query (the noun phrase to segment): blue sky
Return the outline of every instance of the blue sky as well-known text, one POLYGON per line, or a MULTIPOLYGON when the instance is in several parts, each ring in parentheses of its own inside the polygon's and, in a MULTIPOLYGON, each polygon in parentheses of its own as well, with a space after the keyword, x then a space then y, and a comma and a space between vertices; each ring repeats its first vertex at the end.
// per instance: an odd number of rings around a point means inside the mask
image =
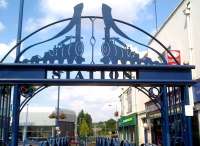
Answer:
MULTIPOLYGON (((81 2, 84 3, 83 15, 101 15, 101 4, 106 3, 112 7, 112 13, 113 17, 126 21, 139 27, 151 33, 155 33, 155 20, 153 0, 125 0, 121 1, 111 0, 25 0, 24 9, 23 30, 22 37, 23 37, 42 26, 51 22, 65 18, 71 17, 73 13, 73 6, 81 2)), ((120 87, 62 87, 61 100, 62 98, 61 107, 69 108, 77 112, 82 108, 92 114, 94 121, 98 121, 104 119, 108 119, 109 117, 113 117, 113 113, 120 93, 120 87), (112 109, 108 106, 109 104, 113 105, 112 109), (91 93, 91 88, 93 92, 91 93)), ((14 45, 16 40, 18 19, 19 0, 0 0, 0 58, 14 45)), ((57 89, 56 87, 52 87, 45 90, 31 101, 30 105, 36 109, 40 109, 43 107, 50 107, 54 108, 56 105, 57 89)), ((158 24, 159 28, 162 25, 169 15, 182 0, 157 0, 158 24)), ((32 42, 36 42, 42 39, 48 38, 63 28, 66 25, 62 24, 38 34, 22 45, 22 49, 26 46, 30 45, 32 42)), ((26 57, 34 54, 39 54, 41 50, 41 46, 40 49, 36 48, 24 55, 26 57)), ((135 31, 133 36, 144 42, 148 42, 147 38, 137 34, 135 31)), ((85 34, 90 33, 90 27, 86 28, 84 32, 85 34)), ((85 53, 85 57, 89 56, 90 52, 86 48, 85 53)), ((14 52, 9 56, 10 61, 15 57, 14 52)), ((96 30, 97 36, 101 37, 101 31, 96 30)), ((45 47, 48 48, 52 46, 54 42, 45 47)), ((128 33, 131 33, 128 28, 128 33)), ((98 25, 96 29, 99 29, 98 25)))

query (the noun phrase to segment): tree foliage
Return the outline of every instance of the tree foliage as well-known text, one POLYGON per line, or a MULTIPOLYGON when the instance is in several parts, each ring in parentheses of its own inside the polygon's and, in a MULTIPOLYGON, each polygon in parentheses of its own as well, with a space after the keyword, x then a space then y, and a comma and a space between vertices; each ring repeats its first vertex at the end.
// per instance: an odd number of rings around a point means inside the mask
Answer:
POLYGON ((78 124, 77 131, 78 135, 81 136, 81 126, 84 121, 85 121, 87 125, 89 130, 88 129, 87 133, 88 131, 87 136, 89 136, 93 135, 92 124, 92 118, 90 114, 86 113, 85 114, 83 110, 81 110, 78 115, 77 120, 77 126, 78 124))
POLYGON ((96 123, 92 124, 96 126, 94 127, 101 129, 95 133, 99 134, 97 135, 106 135, 106 136, 110 134, 111 133, 115 133, 116 131, 116 120, 112 119, 108 119, 110 120, 104 121, 103 121, 96 123))
POLYGON ((80 124, 80 136, 83 137, 87 137, 88 136, 90 131, 89 128, 88 123, 87 125, 86 119, 83 119, 80 124))

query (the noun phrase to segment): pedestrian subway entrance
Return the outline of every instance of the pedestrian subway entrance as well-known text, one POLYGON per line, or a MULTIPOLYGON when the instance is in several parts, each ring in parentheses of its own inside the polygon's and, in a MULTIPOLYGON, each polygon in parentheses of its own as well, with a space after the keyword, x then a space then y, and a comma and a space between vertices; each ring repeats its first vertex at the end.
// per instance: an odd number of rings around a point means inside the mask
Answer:
MULTIPOLYGON (((192 146, 191 121, 191 117, 185 116, 185 105, 189 105, 189 95, 188 88, 193 84, 191 71, 195 66, 185 65, 181 65, 166 47, 158 40, 144 30, 129 23, 113 18, 111 12, 111 8, 105 4, 102 5, 102 17, 98 16, 81 16, 83 8, 83 3, 74 7, 74 13, 72 18, 62 20, 52 23, 37 30, 23 39, 9 51, 7 55, 1 60, 0 69, 0 83, 2 87, 15 86, 13 102, 12 135, 11 144, 14 146, 18 144, 18 139, 19 115, 20 111, 28 102, 33 96, 48 86, 56 85, 61 86, 128 86, 135 87, 149 97, 154 102, 161 112, 162 142, 163 146, 177 145, 188 146, 192 146), (60 23, 64 23, 69 22, 58 33, 44 40, 29 44, 25 44, 23 49, 16 58, 15 63, 4 63, 7 56, 17 47, 36 34, 43 30, 60 23), (159 47, 154 48, 136 39, 134 35, 135 31, 139 32, 157 43, 159 47), (172 57, 176 65, 168 65, 163 53, 165 52, 172 57), (24 86, 38 86, 31 91, 23 92, 22 90, 24 86), (142 51, 146 50, 149 54, 140 55, 139 51, 134 50, 134 48, 141 48, 142 51), (20 97, 21 94, 27 98, 20 103, 20 97), (101 33, 95 34, 97 30, 101 33), (154 89, 158 91, 155 95, 154 89), (91 25, 91 29, 87 28, 91 25)), ((104 145, 110 145, 116 141, 98 137, 96 142, 97 146, 104 145)), ((67 139, 63 139, 63 144, 60 140, 60 145, 64 145, 67 139)), ((8 142, 6 135, 4 141, 8 142)), ((119 144, 117 141, 115 144, 119 144)))

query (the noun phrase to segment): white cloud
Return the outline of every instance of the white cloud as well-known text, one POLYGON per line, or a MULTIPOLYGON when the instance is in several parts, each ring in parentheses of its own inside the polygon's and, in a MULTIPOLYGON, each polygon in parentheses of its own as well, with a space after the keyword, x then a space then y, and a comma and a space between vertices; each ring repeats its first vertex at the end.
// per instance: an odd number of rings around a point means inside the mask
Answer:
POLYGON ((4 24, 1 22, 0 23, 0 32, 4 30, 5 28, 4 24))
POLYGON ((0 8, 6 8, 7 6, 7 1, 5 0, 0 0, 0 8))
POLYGON ((73 7, 78 4, 83 2, 84 4, 83 15, 97 15, 101 16, 102 14, 101 9, 102 3, 104 3, 110 6, 112 9, 113 16, 116 18, 119 18, 125 20, 132 21, 136 19, 139 12, 147 6, 151 1, 152 0, 118 0, 120 1, 112 0, 96 0, 94 3, 94 0, 75 0, 77 1, 71 0, 59 0, 59 2, 56 0, 41 0, 41 2, 40 4, 42 12, 46 14, 47 15, 58 17, 71 17, 73 13, 73 7))
POLYGON ((29 33, 30 33, 36 30, 36 29, 40 29, 39 28, 55 21, 56 21, 56 19, 49 16, 48 17, 40 18, 37 19, 31 18, 28 19, 25 25, 25 31, 29 33))
MULTIPOLYGON (((118 97, 120 94, 121 88, 119 87, 110 87, 90 86, 78 86, 74 87, 61 87, 60 98, 60 107, 62 108, 66 108, 72 110, 73 110, 78 114, 82 109, 87 112, 91 115, 94 121, 98 121, 113 118, 114 111, 116 110, 116 106, 119 102, 119 98, 118 97), (113 105, 114 106, 109 106, 109 105, 113 105)), ((57 102, 57 87, 52 87, 45 89, 42 93, 38 94, 37 97, 30 102, 30 110, 33 105, 33 111, 51 111, 56 108, 57 102)), ((119 104, 117 107, 119 108, 119 104)))
POLYGON ((147 7, 147 5, 153 0, 125 0, 121 1, 111 0, 96 0, 94 3, 94 0, 59 0, 59 2, 56 0, 41 0, 39 4, 39 10, 41 10, 41 13, 42 17, 40 18, 35 18, 37 19, 30 18, 27 23, 26 26, 25 31, 30 32, 37 29, 38 28, 56 20, 58 20, 62 18, 68 18, 72 17, 73 13, 73 7, 78 4, 80 3, 84 3, 84 6, 82 16, 87 15, 102 16, 102 10, 101 12, 102 3, 104 3, 108 5, 112 8, 112 14, 114 18, 117 18, 125 21, 132 22, 137 20, 140 12, 141 11, 147 7))
MULTIPOLYGON (((13 47, 16 43, 16 41, 12 40, 12 41, 6 44, 7 43, 0 43, 0 58, 1 58, 13 47)), ((13 59, 14 59, 16 54, 15 55, 15 51, 11 51, 13 52, 8 56, 11 57, 13 59)))

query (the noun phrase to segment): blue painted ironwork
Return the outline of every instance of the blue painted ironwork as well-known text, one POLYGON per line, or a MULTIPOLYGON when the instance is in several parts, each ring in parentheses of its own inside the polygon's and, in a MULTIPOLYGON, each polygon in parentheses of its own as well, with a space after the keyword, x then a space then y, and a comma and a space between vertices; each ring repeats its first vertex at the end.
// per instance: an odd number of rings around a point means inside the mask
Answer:
POLYGON ((117 138, 113 138, 103 137, 97 137, 96 140, 96 146, 136 146, 134 144, 126 140, 121 140, 117 138))
MULTIPOLYGON (((139 56, 136 52, 132 52, 131 50, 127 48, 126 44, 122 42, 119 38, 110 38, 110 28, 112 28, 121 36, 138 44, 146 47, 152 50, 157 53, 164 63, 166 64, 166 60, 164 58, 159 52, 152 48, 148 46, 138 42, 130 38, 119 29, 114 22, 114 21, 111 15, 111 8, 106 5, 103 5, 102 8, 103 18, 105 25, 105 41, 102 46, 102 53, 104 57, 100 60, 105 64, 109 64, 110 60, 112 64, 118 64, 118 61, 121 61, 122 64, 126 64, 128 61, 132 64, 161 64, 157 61, 153 61, 148 57, 144 56, 146 57, 140 58, 139 56), (115 42, 120 43, 121 47, 115 44, 115 42)), ((71 26, 76 20, 76 30, 75 43, 73 42, 68 43, 70 44, 64 44, 68 40, 74 36, 67 37, 56 46, 55 45, 54 49, 47 52, 45 52, 43 58, 38 55, 33 56, 30 60, 26 59, 23 60, 23 63, 37 63, 41 62, 45 63, 49 62, 49 63, 53 64, 55 60, 58 60, 59 64, 63 64, 64 60, 67 59, 68 63, 68 64, 72 64, 75 59, 77 64, 81 64, 86 59, 82 58, 83 50, 83 43, 79 40, 80 38, 80 11, 81 13, 83 7, 80 7, 83 5, 77 5, 74 12, 74 16, 71 21, 66 28, 53 37, 49 39, 32 45, 24 49, 16 60, 17 62, 19 58, 25 51, 26 51, 32 47, 49 41, 57 38, 63 35, 69 31, 72 27, 71 26), (75 17, 77 12, 79 17, 75 17)), ((93 57, 94 53, 93 51, 96 40, 94 36, 94 23, 95 17, 94 19, 90 18, 90 19, 92 23, 92 36, 90 40, 90 43, 92 47, 92 64, 94 64, 94 60, 93 57)))
POLYGON ((11 72, 14 76, 12 77, 4 75, 5 76, 1 76, 1 71, 0 74, 0 84, 14 84, 18 83, 23 84, 46 85, 54 85, 58 84, 67 85, 88 85, 86 84, 95 85, 105 85, 109 86, 120 85, 141 86, 141 84, 147 86, 168 84, 179 85, 186 85, 186 84, 190 85, 194 83, 191 79, 191 69, 194 67, 192 66, 145 66, 119 65, 115 66, 111 65, 63 65, 57 65, 27 64, 5 64, 0 66, 0 68, 6 68, 7 71, 12 70, 11 72), (64 76, 60 79, 53 79, 48 76, 36 77, 34 78, 28 74, 21 76, 18 71, 22 72, 27 70, 35 71, 41 70, 42 74, 46 74, 47 72, 58 71, 63 71, 64 76), (92 79, 90 77, 86 77, 81 73, 82 71, 86 73, 90 74, 90 72, 100 72, 99 76, 92 79), (69 76, 65 74, 66 73, 70 73, 75 71, 79 72, 75 78, 68 78, 69 76), (171 70, 170 71, 171 76, 163 76, 163 72, 167 70, 171 70), (131 76, 126 72, 139 74, 134 78, 131 76), (109 78, 105 79, 105 72, 110 71, 109 78), (123 73, 123 77, 118 77, 117 73, 118 71, 123 73), (140 72, 145 72, 145 75, 141 75, 140 72), (174 74, 178 75, 178 78, 172 75, 174 74), (156 73, 159 79, 154 77, 156 73), (154 71, 153 79, 151 75, 154 71), (148 71, 150 75, 148 79, 148 71), (188 74, 185 73, 188 72, 188 74))
POLYGON ((20 96, 21 98, 20 91, 20 87, 19 85, 15 85, 13 98, 13 102, 12 117, 13 117, 12 122, 12 134, 11 145, 13 146, 17 146, 18 144, 18 138, 19 132, 18 134, 19 126, 19 118, 20 108, 19 110, 20 106, 20 96))
POLYGON ((81 18, 81 13, 83 8, 83 4, 78 4, 74 9, 74 14, 72 18, 62 20, 55 22, 37 30, 23 39, 9 51, 1 61, 4 61, 8 54, 23 42, 30 37, 40 31, 48 27, 53 25, 64 21, 71 20, 69 24, 61 31, 57 34, 49 39, 34 44, 29 46, 22 51, 17 57, 16 62, 18 62, 22 54, 26 52, 29 49, 40 44, 50 41, 59 37, 65 34, 71 30, 76 25, 76 29, 75 36, 69 36, 65 39, 65 42, 70 39, 74 38, 75 40, 74 42, 70 42, 69 44, 62 47, 62 43, 55 46, 55 48, 46 52, 43 57, 37 55, 33 56, 30 60, 26 59, 25 58, 24 63, 30 62, 33 63, 37 63, 41 62, 45 63, 49 62, 52 63, 56 60, 63 64, 63 59, 67 59, 69 64, 72 64, 74 60, 79 64, 86 60, 82 56, 83 50, 84 52, 83 44, 80 40, 81 36, 81 26, 80 28, 81 19, 89 18, 90 19, 103 19, 106 27, 105 32, 105 42, 102 46, 102 52, 105 57, 100 60, 107 64, 110 59, 112 63, 117 64, 116 60, 120 60, 124 65, 128 60, 132 64, 159 64, 159 61, 153 61, 147 57, 140 58, 136 52, 131 52, 122 41, 117 38, 113 37, 113 38, 108 37, 110 28, 111 28, 118 34, 122 37, 127 39, 135 43, 145 47, 152 50, 162 58, 162 63, 166 64, 166 60, 164 58, 159 52, 152 48, 137 41, 132 39, 121 31, 114 22, 118 22, 134 28, 140 31, 148 36, 154 40, 166 51, 176 60, 174 57, 164 45, 155 38, 145 31, 135 26, 125 22, 112 18, 111 13, 111 8, 103 3, 102 9, 103 17, 93 16, 82 16, 81 18), (109 56, 110 50, 114 48, 112 47, 117 48, 113 54, 117 54, 118 55, 109 56), (68 50, 65 46, 74 48, 69 50, 68 50), (113 43, 116 42, 123 46, 116 45, 113 43), (62 51, 66 52, 61 55, 61 54, 62 51), (118 57, 116 59, 112 56, 114 56, 118 57), (67 50, 69 51, 65 51, 64 48, 67 50))
POLYGON ((169 128, 169 124, 168 105, 167 91, 167 87, 165 84, 162 88, 162 92, 161 101, 162 105, 161 106, 161 112, 162 128, 162 140, 163 138, 162 142, 164 143, 161 143, 165 146, 170 146, 170 135, 169 128))
POLYGON ((83 43, 81 41, 81 21, 80 19, 83 7, 83 4, 78 4, 74 9, 74 14, 69 24, 62 30, 57 34, 51 38, 46 40, 32 45, 24 49, 16 60, 18 61, 19 57, 26 51, 32 47, 55 39, 62 36, 68 32, 75 26, 76 28, 75 36, 68 36, 63 40, 60 42, 59 42, 57 46, 54 46, 53 50, 48 50, 50 51, 45 52, 43 57, 41 57, 38 55, 33 56, 30 60, 26 59, 23 60, 23 63, 38 63, 41 61, 43 61, 43 63, 49 63, 53 64, 55 60, 58 60, 59 64, 63 64, 65 59, 67 59, 68 63, 68 64, 72 64, 74 60, 75 60, 77 64, 81 64, 85 60, 82 56, 84 49, 83 43), (72 39, 75 39, 73 42, 72 39), (67 42, 70 40, 70 43, 67 42))
POLYGON ((90 39, 90 44, 92 47, 92 57, 91 64, 95 64, 94 59, 94 47, 96 43, 96 40, 94 34, 94 26, 95 18, 90 18, 90 20, 92 24, 92 35, 90 39))
POLYGON ((65 146, 69 145, 69 139, 66 137, 59 137, 55 138, 48 138, 47 141, 41 141, 39 145, 40 146, 65 146))
MULTIPOLYGON (((183 131, 185 132, 185 136, 187 136, 184 138, 188 139, 186 141, 186 145, 190 146, 193 145, 192 138, 192 129, 191 124, 192 126, 191 122, 192 118, 191 116, 184 116, 185 120, 184 119, 185 129, 187 131, 183 131)), ((182 88, 184 88, 182 92, 184 92, 183 97, 185 102, 184 102, 185 104, 183 105, 187 105, 191 104, 189 102, 189 89, 187 85, 184 87, 182 88)), ((184 112, 183 114, 185 114, 185 109, 184 112)), ((184 106, 183 109, 185 108, 184 106)))
POLYGON ((31 94, 25 95, 25 99, 21 102, 20 107, 20 113, 22 111, 25 106, 32 98, 43 90, 47 88, 49 86, 42 86, 40 87, 31 94))
MULTIPOLYGON (((96 16, 81 16, 83 8, 83 4, 79 4, 74 7, 74 13, 72 18, 64 19, 47 25, 37 30, 19 41, 4 57, 1 61, 2 63, 9 54, 29 38, 42 30, 59 23, 69 21, 68 25, 58 33, 46 40, 32 44, 20 52, 16 57, 15 64, 0 64, 0 83, 3 85, 13 85, 18 84, 22 85, 42 85, 46 86, 53 85, 83 85, 124 86, 132 86, 137 88, 151 98, 161 110, 163 121, 162 129, 163 133, 163 145, 167 146, 175 144, 180 134, 178 129, 175 129, 175 133, 171 128, 179 118, 185 123, 185 125, 177 124, 185 128, 181 133, 181 139, 185 146, 192 146, 191 135, 191 119, 184 116, 184 107, 187 102, 188 95, 187 91, 189 86, 195 83, 192 79, 191 72, 192 66, 180 66, 175 58, 163 44, 144 30, 126 22, 112 18, 111 8, 103 3, 102 8, 102 17, 96 16), (164 57, 155 49, 133 39, 125 33, 117 25, 117 23, 123 24, 140 31, 154 40, 166 51, 168 52, 177 63, 177 66, 168 66, 164 57), (92 34, 90 39, 90 43, 92 52, 90 64, 83 64, 85 61, 84 54, 84 44, 81 32, 81 19, 89 19, 92 25, 92 34), (99 60, 104 64, 95 64, 94 57, 95 53, 94 51, 97 40, 94 33, 95 19, 103 19, 105 27, 103 41, 101 46, 102 58, 99 60), (42 56, 38 55, 33 56, 29 59, 25 59, 21 62, 21 56, 30 49, 37 46, 64 36, 65 38, 58 43, 50 50, 45 52, 42 56), (161 58, 161 62, 155 61, 146 56, 141 58, 139 54, 130 50, 127 46, 126 41, 132 42, 151 50, 161 58), (46 74, 50 72, 55 75, 55 73, 61 71, 66 74, 65 78, 50 78, 46 74), (181 101, 177 102, 178 97, 177 88, 181 87, 182 91, 181 96, 181 101), (73 78, 70 76, 73 71, 77 71, 77 75, 73 78), (100 75, 98 79, 94 77, 94 72, 99 72, 100 75), (75 27, 74 35, 67 34, 75 27), (114 36, 110 33, 111 29, 117 34, 114 36), (118 72, 123 72, 123 76, 121 79, 118 72), (131 76, 132 72, 136 74, 136 79, 131 76), (104 72, 109 71, 109 75, 107 78, 104 72), (88 79, 82 72, 88 73, 88 79), (176 111, 178 106, 181 110, 180 112, 176 111), (156 89, 157 95, 152 91, 156 89), (67 64, 63 63, 67 59, 67 64), (59 64, 54 64, 57 60, 59 64), (120 61, 122 65, 118 65, 120 61), (170 96, 172 92, 174 96, 170 96)), ((45 86, 29 92, 21 92, 27 99, 23 101, 20 108, 20 86, 18 85, 14 93, 15 93, 13 113, 13 134, 12 142, 15 146, 17 143, 17 131, 19 124, 19 110, 21 110, 31 98, 45 88, 45 86)), ((97 146, 103 145, 101 146, 118 145, 120 140, 108 139, 103 138, 97 141, 97 146)), ((51 144, 49 145, 61 144, 61 140, 57 139, 49 139, 48 141, 43 143, 43 145, 51 144)), ((129 145, 125 140, 122 145, 129 145)))
POLYGON ((110 59, 113 65, 114 64, 118 64, 119 59, 120 60, 122 64, 126 64, 127 61, 130 61, 131 64, 142 64, 140 63, 149 64, 159 64, 159 62, 153 62, 150 58, 146 57, 144 57, 140 59, 138 54, 134 52, 131 52, 131 50, 127 48, 126 44, 125 44, 118 39, 116 38, 110 38, 110 30, 111 28, 118 34, 122 37, 127 39, 135 43, 139 44, 148 48, 155 52, 161 57, 164 64, 166 64, 167 63, 165 58, 159 52, 152 48, 146 45, 140 43, 132 39, 119 29, 115 23, 112 17, 111 12, 111 8, 108 6, 104 4, 102 6, 102 13, 104 21, 105 27, 105 41, 102 46, 102 53, 104 57, 100 60, 105 64, 109 64, 110 59), (122 47, 115 45, 115 41, 119 43, 122 47))
POLYGON ((10 105, 11 101, 11 87, 9 86, 0 86, 0 145, 8 145, 9 141, 9 130, 7 129, 10 129, 10 113, 11 103, 10 105))
POLYGON ((151 87, 148 89, 147 89, 144 87, 134 87, 137 89, 147 96, 147 98, 148 96, 153 103, 154 101, 155 106, 160 110, 161 108, 161 103, 160 99, 161 95, 161 90, 156 87, 151 87), (156 94, 152 93, 154 91, 151 91, 155 88, 156 90, 160 90, 158 92, 158 94, 154 95, 156 94))

